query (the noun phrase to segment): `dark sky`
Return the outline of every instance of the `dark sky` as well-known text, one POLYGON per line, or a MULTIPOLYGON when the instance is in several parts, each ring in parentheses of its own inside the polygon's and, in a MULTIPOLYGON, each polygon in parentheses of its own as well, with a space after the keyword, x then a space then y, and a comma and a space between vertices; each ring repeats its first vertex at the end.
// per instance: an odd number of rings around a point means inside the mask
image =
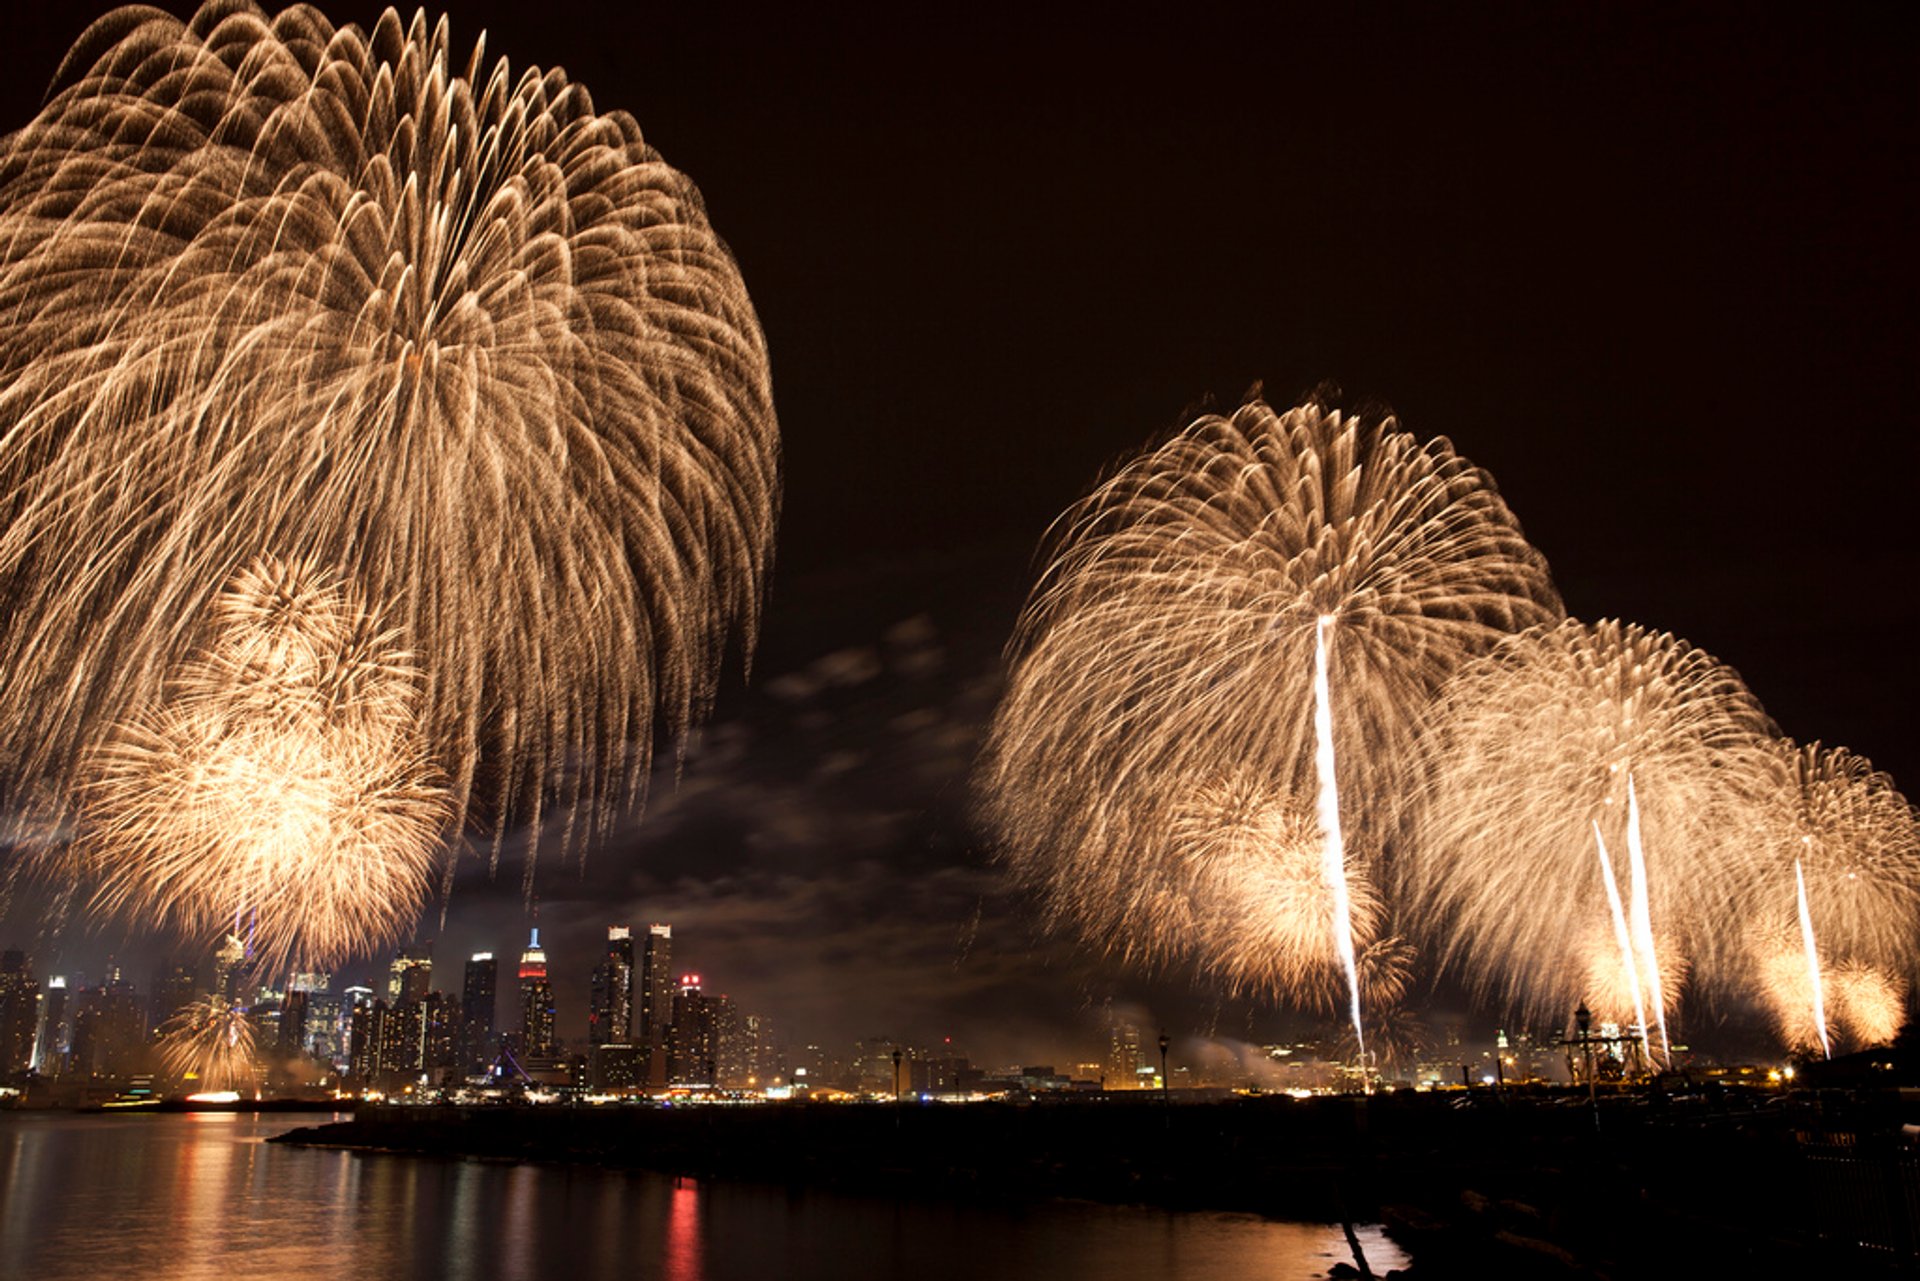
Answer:
MULTIPOLYGON (((689 965, 804 1038, 954 1035, 984 1057, 1065 1056, 1102 997, 1143 1004, 1160 1022, 1250 1036, 1281 1021, 1182 977, 1151 983, 1041 939, 965 824, 965 779, 1041 532, 1114 461, 1259 382, 1281 403, 1328 381, 1490 468, 1580 617, 1618 616, 1681 635, 1736 666, 1788 734, 1849 745, 1918 788, 1915 584, 1916 230, 1920 225, 1916 20, 1893 5, 1644 9, 1606 5, 1372 7, 1360 16, 1266 5, 1238 14, 1186 4, 1041 16, 989 6, 779 6, 774 17, 727 5, 455 3, 456 43, 487 27, 491 54, 567 69, 696 181, 740 264, 768 334, 785 449, 785 507, 766 623, 748 689, 736 669, 716 722, 630 838, 538 875, 567 1027, 580 1022, 595 932, 606 923, 673 920, 689 965)), ((515 947, 524 921, 515 869, 461 876, 437 957, 450 968, 470 946, 515 947)), ((6 126, 24 121, 80 17, 33 13, 7 45, 6 126)), ((112 932, 63 946, 75 961, 112 943, 112 932)), ((371 20, 376 5, 330 5, 335 21, 371 20)))

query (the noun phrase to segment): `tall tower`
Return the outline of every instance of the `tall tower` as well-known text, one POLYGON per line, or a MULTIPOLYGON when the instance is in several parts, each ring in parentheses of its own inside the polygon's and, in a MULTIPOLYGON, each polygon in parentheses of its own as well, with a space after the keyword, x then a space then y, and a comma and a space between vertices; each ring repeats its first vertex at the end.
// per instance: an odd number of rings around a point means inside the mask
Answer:
POLYGON ((529 946, 523 953, 518 972, 522 1014, 519 1051, 525 1059, 549 1059, 555 1056, 555 1007, 547 970, 546 956, 539 942, 537 925, 532 928, 529 946))
POLYGON ((474 953, 466 965, 462 1000, 459 1057, 458 1065, 463 1072, 473 1072, 485 1066, 494 1056, 498 964, 491 952, 474 953))
POLYGON ((671 969, 671 925, 658 923, 650 925, 643 954, 640 985, 638 1041, 641 1049, 645 1083, 650 1086, 661 1086, 667 1083, 670 1047, 669 1042, 675 986, 671 969))
POLYGON ((589 1024, 589 1042, 593 1045, 631 1045, 633 1032, 633 1003, 634 955, 630 929, 625 926, 609 926, 606 956, 593 972, 589 1024))

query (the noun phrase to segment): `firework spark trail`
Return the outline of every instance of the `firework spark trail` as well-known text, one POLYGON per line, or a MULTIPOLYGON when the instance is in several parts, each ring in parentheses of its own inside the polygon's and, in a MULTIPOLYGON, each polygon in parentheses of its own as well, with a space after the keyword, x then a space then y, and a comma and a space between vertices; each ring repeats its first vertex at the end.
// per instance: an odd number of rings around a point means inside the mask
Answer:
POLYGON ((1357 1062, 1365 1064, 1365 1040, 1362 1025, 1359 985, 1352 928, 1352 918, 1345 867, 1346 858, 1340 818, 1327 654, 1327 634, 1334 620, 1326 615, 1316 621, 1314 685, 1315 768, 1317 785, 1317 811, 1323 839, 1323 873, 1331 898, 1332 934, 1336 953, 1347 978, 1350 1020, 1354 1029, 1357 1062))
POLYGON ((1208 417, 1128 464, 1055 524, 1051 556, 1010 645, 1010 679, 976 777, 983 816, 1017 882, 1036 893, 1050 922, 1117 956, 1154 967, 1186 962, 1225 986, 1350 1014, 1356 990, 1365 1002, 1389 1001, 1405 980, 1406 955, 1381 898, 1382 846, 1404 791, 1411 726, 1437 686, 1455 666, 1509 632, 1560 616, 1547 570, 1485 475, 1438 440, 1422 444, 1387 420, 1371 424, 1312 404, 1282 413, 1252 400, 1230 418, 1208 417), (1339 797, 1337 854, 1315 814, 1321 795, 1339 797), (1337 618, 1338 644, 1322 645, 1322 617, 1337 618), (1346 917, 1351 962, 1335 940, 1346 917))
POLYGON ((1596 820, 1593 829, 1603 882, 1611 920, 1628 986, 1632 993, 1633 1027, 1640 1039, 1644 1056, 1651 1061, 1639 968, 1626 914, 1623 908, 1614 871, 1600 826, 1596 820))
POLYGON ((709 707, 723 658, 755 633, 777 506, 778 444, 763 337, 733 260, 710 227, 694 185, 662 161, 625 113, 597 114, 590 95, 558 70, 511 72, 476 45, 462 67, 445 24, 385 12, 371 30, 334 26, 305 5, 270 16, 249 3, 218 0, 184 23, 148 7, 113 11, 77 42, 41 115, 0 144, 0 599, 0 762, 15 794, 61 814, 106 734, 164 701, 166 685, 195 652, 216 594, 262 555, 337 571, 392 626, 421 673, 419 719, 453 802, 452 824, 540 829, 553 817, 561 847, 578 850, 641 793, 656 731, 677 735, 709 707))
POLYGON ((1765 1002, 1790 1048, 1831 1050, 1836 1032, 1860 1048, 1885 1042, 1898 1028, 1900 1002, 1917 968, 1912 940, 1920 930, 1920 818, 1888 777, 1848 749, 1774 739, 1752 755, 1746 831, 1762 858, 1739 898, 1748 950, 1742 978, 1765 1002), (1818 1000, 1825 1017, 1808 1018, 1818 1000))
MULTIPOLYGON (((1528 1017, 1557 1022, 1595 987, 1594 934, 1604 934, 1610 911, 1585 848, 1596 822, 1615 849, 1639 834, 1646 920, 1639 930, 1642 956, 1658 956, 1656 1008, 1674 1010, 1685 983, 1735 996, 1744 932, 1743 892, 1758 876, 1765 855, 1749 834, 1745 792, 1754 772, 1750 753, 1772 733, 1771 723, 1731 669, 1674 637, 1619 622, 1568 622, 1511 638, 1491 655, 1462 669, 1436 699, 1420 742, 1424 767, 1421 798, 1398 888, 1423 934, 1478 992, 1528 1017), (1552 911, 1518 911, 1515 904, 1552 902, 1552 911)), ((1600 992, 1617 1007, 1595 1013, 1626 1022, 1628 992, 1600 992)))
MULTIPOLYGON (((1645 852, 1641 834, 1638 801, 1633 775, 1629 772, 1627 778, 1627 839, 1630 867, 1631 892, 1630 915, 1634 944, 1642 959, 1636 969, 1643 968, 1647 976, 1647 989, 1662 1040, 1664 1062, 1671 1068, 1671 1043, 1668 1035, 1664 996, 1652 923, 1645 852)), ((1642 1023, 1643 1048, 1647 1048, 1647 1061, 1651 1063, 1650 1046, 1646 1046, 1646 1028, 1642 1023)))
POLYGON ((1813 1017, 1824 1058, 1831 1058, 1831 1046, 1827 1030, 1827 1017, 1816 941, 1801 862, 1796 860, 1795 865, 1798 917, 1805 954, 1813 1017))

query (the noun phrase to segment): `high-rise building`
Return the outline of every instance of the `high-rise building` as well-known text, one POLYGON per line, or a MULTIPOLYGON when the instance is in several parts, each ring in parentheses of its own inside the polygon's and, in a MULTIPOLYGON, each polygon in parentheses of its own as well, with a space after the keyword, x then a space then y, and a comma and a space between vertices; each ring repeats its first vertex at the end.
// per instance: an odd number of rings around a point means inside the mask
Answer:
POLYGON ((43 995, 41 1023, 35 1053, 34 1070, 43 1076, 56 1077, 65 1072, 71 1039, 71 1026, 66 977, 56 975, 49 978, 43 995))
POLYGON ((555 1004, 548 976, 546 956, 539 942, 537 925, 532 930, 529 946, 523 953, 518 971, 521 1017, 518 1051, 523 1060, 554 1058, 557 1048, 555 1034, 555 1004))
POLYGON ((630 930, 627 926, 610 926, 608 930, 607 952, 593 973, 590 992, 589 1045, 630 1045, 633 1038, 633 987, 635 960, 630 930))
POLYGON ((282 1000, 277 1031, 277 1047, 279 1055, 285 1058, 297 1058, 306 1048, 309 1011, 309 993, 304 990, 289 990, 282 1000))
POLYGON ((386 997, 390 1005, 423 1000, 430 989, 431 961, 430 944, 406 947, 400 950, 390 964, 386 997))
POLYGON ((360 989, 369 992, 368 999, 355 1002, 351 1008, 348 1056, 348 1071, 362 1089, 372 1084, 380 1072, 386 1020, 388 1008, 384 1000, 371 998, 369 989, 360 989))
POLYGON ((195 965, 178 958, 169 958, 156 965, 149 1009, 149 1022, 156 1030, 176 1013, 194 1001, 201 993, 201 977, 195 965))
POLYGON ((1132 1089, 1139 1083, 1141 1069, 1146 1066, 1141 1044, 1140 1031, 1137 1025, 1124 1017, 1116 1018, 1109 1012, 1109 1029, 1105 1089, 1132 1089))
POLYGON ((347 1060, 347 1035, 343 1028, 343 1009, 342 998, 323 991, 305 991, 308 1005, 305 1050, 320 1062, 338 1065, 347 1060))
POLYGON ((491 952, 474 953, 466 964, 461 1009, 460 1043, 458 1053, 460 1070, 468 1074, 483 1070, 495 1057, 496 1000, 498 964, 491 952))
MULTIPOLYGON (((146 1012, 133 989, 115 979, 102 986, 80 989, 74 996, 72 1044, 70 1062, 71 1070, 91 1079, 104 1080, 123 1077, 146 1068, 146 1012)), ((118 974, 110 966, 109 975, 118 974)))
POLYGON ((681 976, 679 991, 674 999, 670 1036, 669 1083, 675 1085, 710 1086, 718 1083, 718 1058, 723 1006, 729 1004, 724 997, 703 996, 699 974, 681 976))
POLYGON ((433 990, 424 1001, 423 1067, 432 1080, 439 1081, 448 1073, 459 1067, 458 1048, 462 1021, 460 1008, 451 994, 433 990))
POLYGON ((40 1014, 40 987, 32 976, 27 956, 20 950, 0 951, 0 1081, 22 1076, 32 1067, 40 1014))
POLYGON ((239 1001, 240 995, 238 990, 242 975, 241 965, 246 955, 245 945, 237 935, 228 934, 215 956, 212 993, 231 1001, 239 1001))
POLYGON ((655 1087, 666 1085, 669 1078, 674 987, 671 965, 671 925, 657 923, 650 925, 642 957, 637 1038, 645 1073, 644 1084, 655 1087))

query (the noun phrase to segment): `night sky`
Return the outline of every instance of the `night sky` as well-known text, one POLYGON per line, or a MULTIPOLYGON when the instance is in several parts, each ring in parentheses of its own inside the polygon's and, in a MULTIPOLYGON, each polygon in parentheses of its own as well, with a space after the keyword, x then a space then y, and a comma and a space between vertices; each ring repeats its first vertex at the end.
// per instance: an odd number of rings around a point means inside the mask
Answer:
MULTIPOLYGON (((448 4, 459 48, 486 27, 490 55, 566 68, 603 110, 628 109, 667 159, 692 177, 739 262, 767 333, 785 449, 785 502, 766 619, 748 682, 735 663, 716 720, 656 788, 634 831, 573 865, 542 863, 536 883, 566 1031, 583 1028, 586 979, 604 925, 671 920, 685 965, 803 1040, 952 1037, 986 1061, 1090 1054, 1102 1000, 1137 1006, 1172 1030, 1253 1039, 1305 1022, 1216 995, 1202 975, 1147 980, 1043 938, 966 821, 966 776, 998 690, 998 663, 1048 523, 1118 461, 1207 408, 1231 409, 1255 383, 1280 407, 1331 384, 1350 408, 1391 409, 1416 435, 1443 435, 1495 476, 1579 618, 1620 617, 1681 635, 1736 667, 1787 734, 1850 746, 1918 790, 1914 483, 1920 173, 1915 18, 1871 4, 1815 14, 1731 6, 1657 15, 1597 5, 1376 9, 1357 17, 1265 6, 1237 15, 1185 4, 1046 17, 988 6, 781 6, 773 17, 723 5, 466 4, 448 4)), ((494 881, 476 858, 422 928, 451 977, 469 949, 515 952, 525 933, 519 864, 510 852, 494 881)), ((78 8, 11 18, 3 124, 23 124, 84 15, 78 8)), ((60 943, 60 966, 149 951, 112 927, 60 943)), ((333 20, 371 22, 378 6, 331 4, 333 20)), ((31 939, 19 904, 0 943, 31 939)))

